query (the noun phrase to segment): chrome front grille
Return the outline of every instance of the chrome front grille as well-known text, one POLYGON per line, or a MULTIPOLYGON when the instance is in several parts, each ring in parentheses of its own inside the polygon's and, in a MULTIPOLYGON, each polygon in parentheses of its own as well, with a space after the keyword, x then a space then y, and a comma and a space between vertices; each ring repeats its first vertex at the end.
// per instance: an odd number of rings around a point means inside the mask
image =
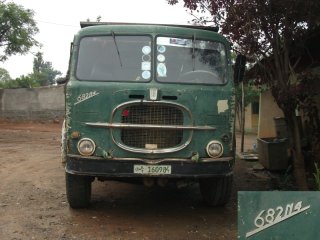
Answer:
MULTIPOLYGON (((147 104, 138 103, 138 104, 128 105, 121 110, 121 122, 124 124, 134 124, 157 125, 163 126, 167 125, 176 126, 183 126, 183 113, 181 109, 175 106, 157 103, 147 104)), ((121 139, 122 143, 129 147, 146 149, 162 149, 174 147, 181 144, 183 137, 183 129, 161 129, 145 128, 127 129, 125 128, 121 130, 121 139)))

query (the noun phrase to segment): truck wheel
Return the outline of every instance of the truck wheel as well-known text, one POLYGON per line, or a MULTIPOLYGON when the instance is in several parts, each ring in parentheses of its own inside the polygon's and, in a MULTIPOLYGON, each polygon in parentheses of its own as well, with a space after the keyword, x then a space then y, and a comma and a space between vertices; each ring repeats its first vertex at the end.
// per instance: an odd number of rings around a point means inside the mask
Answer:
POLYGON ((232 175, 228 176, 211 178, 199 179, 199 181, 200 189, 204 202, 210 206, 220 206, 225 205, 228 201, 230 197, 231 194, 233 177, 232 175))
POLYGON ((66 174, 66 191, 67 197, 70 207, 75 209, 80 208, 84 208, 89 206, 91 197, 91 178, 89 177, 84 176, 74 175, 67 173, 66 174))

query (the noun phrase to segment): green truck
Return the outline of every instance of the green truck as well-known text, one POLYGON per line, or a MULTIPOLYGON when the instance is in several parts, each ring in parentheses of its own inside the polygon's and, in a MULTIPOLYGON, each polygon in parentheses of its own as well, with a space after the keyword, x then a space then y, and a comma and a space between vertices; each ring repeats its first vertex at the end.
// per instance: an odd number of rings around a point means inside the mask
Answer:
POLYGON ((69 205, 73 208, 89 207, 91 195, 91 185, 94 180, 117 180, 143 183, 148 186, 155 184, 162 186, 181 181, 195 182, 199 184, 204 201, 211 206, 223 205, 227 202, 231 192, 235 151, 234 120, 234 90, 233 73, 230 52, 230 43, 212 27, 141 24, 87 23, 83 22, 71 45, 69 68, 66 80, 65 91, 66 102, 65 121, 62 132, 62 158, 65 165, 66 177, 66 189, 69 205))

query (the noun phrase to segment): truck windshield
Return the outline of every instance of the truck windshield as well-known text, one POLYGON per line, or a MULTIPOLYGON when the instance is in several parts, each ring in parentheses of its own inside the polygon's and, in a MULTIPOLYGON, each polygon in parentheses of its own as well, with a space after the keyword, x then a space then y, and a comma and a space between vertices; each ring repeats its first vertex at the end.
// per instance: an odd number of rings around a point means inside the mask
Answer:
POLYGON ((156 77, 159 82, 164 82, 206 84, 224 84, 226 81, 226 52, 225 47, 222 43, 210 41, 198 40, 194 37, 191 39, 169 37, 157 37, 156 44, 157 49, 156 54, 157 54, 156 59, 156 77))
POLYGON ((139 81, 146 82, 151 80, 151 37, 147 36, 117 36, 113 32, 111 36, 91 36, 82 38, 80 42, 79 52, 77 66, 76 75, 78 79, 83 80, 110 81, 139 81))
POLYGON ((152 41, 151 36, 131 36, 117 35, 113 33, 107 36, 90 36, 82 38, 80 42, 76 73, 77 78, 81 80, 97 81, 138 82, 149 82, 152 78, 153 69, 155 73, 155 77, 158 82, 169 83, 213 84, 222 84, 226 83, 226 53, 225 46, 219 42, 196 39, 196 37, 190 38, 157 37, 155 51, 152 51, 152 41), (151 55, 155 52, 155 56, 151 55))

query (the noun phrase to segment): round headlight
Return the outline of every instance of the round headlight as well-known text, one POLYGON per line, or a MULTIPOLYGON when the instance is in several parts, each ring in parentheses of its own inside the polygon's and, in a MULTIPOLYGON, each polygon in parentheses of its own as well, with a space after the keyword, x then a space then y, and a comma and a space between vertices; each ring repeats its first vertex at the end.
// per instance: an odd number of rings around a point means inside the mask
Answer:
POLYGON ((78 150, 81 155, 88 156, 92 155, 94 152, 96 147, 95 144, 92 139, 86 138, 82 138, 84 139, 79 140, 78 145, 78 150))
POLYGON ((220 157, 223 153, 223 145, 218 141, 210 141, 207 146, 206 149, 207 152, 210 157, 215 158, 216 158, 220 157))

